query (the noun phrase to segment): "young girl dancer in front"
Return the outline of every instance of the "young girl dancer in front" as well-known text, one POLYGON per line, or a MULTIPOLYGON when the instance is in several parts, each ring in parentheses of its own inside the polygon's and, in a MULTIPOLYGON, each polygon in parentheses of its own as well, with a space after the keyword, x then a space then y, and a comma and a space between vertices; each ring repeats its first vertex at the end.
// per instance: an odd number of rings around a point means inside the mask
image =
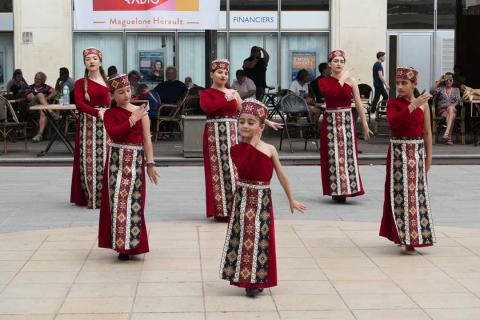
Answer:
POLYGON ((397 244, 405 246, 405 254, 416 254, 415 247, 432 246, 435 240, 427 182, 427 174, 432 164, 432 139, 430 123, 430 111, 427 103, 430 96, 427 92, 415 99, 414 92, 417 82, 418 72, 411 68, 397 68, 396 73, 396 86, 398 93, 398 98, 388 100, 387 107, 387 119, 391 129, 391 136, 387 159, 383 214, 379 235, 387 238, 397 244))
POLYGON ((153 159, 153 150, 150 135, 150 123, 147 112, 143 106, 136 106, 130 103, 132 93, 127 75, 118 75, 108 80, 108 85, 116 105, 104 113, 104 125, 111 140, 109 154, 106 162, 102 195, 99 226, 99 247, 113 249, 119 253, 119 260, 128 260, 130 256, 145 253, 149 251, 146 225, 144 215, 146 189, 145 178, 145 164, 147 168, 146 172, 152 182, 156 184, 159 176, 155 168, 155 163, 153 159))
POLYGON ((231 284, 246 289, 247 296, 254 297, 266 288, 276 286, 277 282, 274 221, 272 200, 269 186, 274 168, 279 180, 288 198, 291 212, 297 210, 303 213, 306 208, 293 197, 288 179, 282 167, 275 147, 266 143, 261 140, 265 120, 268 112, 265 106, 258 101, 253 99, 242 102, 239 121, 239 127, 241 142, 231 148, 230 153, 238 174, 238 179, 222 258, 220 274, 222 279, 229 280, 231 284))

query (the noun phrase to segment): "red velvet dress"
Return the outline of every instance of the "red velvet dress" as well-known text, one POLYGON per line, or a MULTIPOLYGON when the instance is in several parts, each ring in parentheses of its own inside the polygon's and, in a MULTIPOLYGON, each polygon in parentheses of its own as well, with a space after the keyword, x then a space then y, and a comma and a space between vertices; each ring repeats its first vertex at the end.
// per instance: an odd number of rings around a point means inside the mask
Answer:
POLYGON ((236 180, 236 173, 230 157, 230 148, 237 144, 237 100, 227 101, 223 92, 213 88, 208 88, 200 92, 200 106, 207 116, 203 137, 203 148, 205 179, 206 197, 206 217, 227 218, 231 209, 236 180))
POLYGON ((104 117, 104 124, 111 141, 108 156, 105 165, 105 173, 103 182, 102 199, 99 221, 99 247, 113 249, 118 252, 130 255, 142 254, 149 251, 146 223, 144 213, 146 189, 143 145, 142 124, 139 120, 131 129, 129 119, 131 112, 118 106, 106 111, 104 117))
POLYGON ((231 156, 238 173, 238 180, 234 198, 234 203, 231 214, 222 258, 220 274, 222 279, 229 280, 232 285, 244 288, 265 288, 277 286, 277 278, 273 205, 269 186, 273 171, 273 162, 271 158, 251 145, 244 143, 240 143, 231 148, 231 156))
POLYGON ((104 163, 107 150, 106 137, 102 120, 97 116, 101 107, 105 108, 110 105, 110 94, 107 87, 89 79, 88 82, 88 93, 90 97, 90 102, 86 102, 84 96, 84 78, 75 81, 75 103, 80 115, 77 120, 72 178, 70 202, 82 206, 86 206, 90 208, 100 208, 102 184, 104 169, 104 163))
POLYGON ((328 196, 351 197, 363 195, 364 191, 359 171, 356 130, 356 125, 351 112, 352 96, 352 87, 345 83, 342 87, 337 79, 330 76, 322 78, 319 82, 319 88, 325 98, 326 106, 326 111, 320 127, 320 151, 321 171, 323 194, 328 196))
POLYGON ((391 129, 391 140, 387 155, 386 176, 384 198, 383 215, 380 228, 380 235, 387 238, 397 244, 409 245, 417 247, 430 246, 435 242, 425 166, 424 131, 424 115, 422 110, 418 108, 411 113, 408 109, 410 102, 401 97, 387 101, 387 119, 391 129))

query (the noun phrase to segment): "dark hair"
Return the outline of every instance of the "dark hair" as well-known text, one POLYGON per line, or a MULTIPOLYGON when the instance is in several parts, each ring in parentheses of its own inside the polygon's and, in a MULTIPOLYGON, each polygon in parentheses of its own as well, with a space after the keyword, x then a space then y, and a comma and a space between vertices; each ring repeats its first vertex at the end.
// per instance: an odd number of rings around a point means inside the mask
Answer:
POLYGON ((260 47, 256 46, 252 46, 250 54, 250 56, 253 56, 254 52, 259 51, 260 49, 260 47))
POLYGON ((149 88, 147 84, 141 83, 143 84, 139 84, 137 90, 138 92, 142 92, 144 90, 149 88))
POLYGON ((378 51, 376 55, 377 59, 379 59, 384 56, 385 56, 386 53, 381 51, 378 51))
POLYGON ((318 69, 321 74, 323 74, 328 67, 328 64, 324 62, 322 64, 321 62, 318 66, 318 69))
POLYGON ((131 70, 128 74, 128 78, 133 77, 131 76, 136 76, 141 77, 140 71, 139 73, 137 70, 131 70))
POLYGON ((308 71, 306 69, 303 69, 299 70, 296 76, 296 80, 299 81, 303 79, 304 78, 308 77, 308 71))
POLYGON ((22 81, 26 83, 26 81, 23 76, 23 73, 21 69, 15 69, 13 73, 12 79, 14 80, 17 75, 21 75, 22 77, 22 81))
POLYGON ((118 71, 116 66, 112 65, 108 67, 107 72, 108 77, 110 77, 114 75, 118 74, 118 71))
POLYGON ((453 78, 454 74, 451 72, 446 72, 445 75, 451 75, 453 78))
POLYGON ((242 69, 238 69, 236 72, 236 77, 242 77, 246 75, 245 71, 242 69))
POLYGON ((68 76, 69 74, 69 69, 65 67, 61 67, 59 70, 59 71, 67 74, 68 76))

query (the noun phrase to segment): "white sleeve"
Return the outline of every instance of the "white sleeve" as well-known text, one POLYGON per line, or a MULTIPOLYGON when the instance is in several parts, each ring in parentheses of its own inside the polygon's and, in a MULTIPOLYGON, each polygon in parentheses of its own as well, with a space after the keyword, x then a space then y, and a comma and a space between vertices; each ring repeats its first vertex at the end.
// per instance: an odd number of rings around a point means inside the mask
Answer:
POLYGON ((298 83, 297 81, 293 81, 290 86, 288 90, 296 94, 297 96, 299 93, 298 87, 298 83))
POLYGON ((248 91, 252 90, 256 90, 256 86, 254 82, 252 81, 254 80, 249 79, 245 80, 247 81, 246 86, 247 84, 247 89, 248 91))

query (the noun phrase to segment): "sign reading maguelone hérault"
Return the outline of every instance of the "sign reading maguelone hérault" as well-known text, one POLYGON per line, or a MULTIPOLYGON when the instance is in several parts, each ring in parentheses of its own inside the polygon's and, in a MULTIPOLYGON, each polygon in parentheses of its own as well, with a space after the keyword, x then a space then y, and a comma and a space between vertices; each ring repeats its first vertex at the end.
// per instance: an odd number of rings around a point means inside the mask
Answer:
POLYGON ((220 5, 220 0, 74 0, 74 30, 146 29, 198 29, 202 30, 209 29, 218 30, 218 20, 220 5))

